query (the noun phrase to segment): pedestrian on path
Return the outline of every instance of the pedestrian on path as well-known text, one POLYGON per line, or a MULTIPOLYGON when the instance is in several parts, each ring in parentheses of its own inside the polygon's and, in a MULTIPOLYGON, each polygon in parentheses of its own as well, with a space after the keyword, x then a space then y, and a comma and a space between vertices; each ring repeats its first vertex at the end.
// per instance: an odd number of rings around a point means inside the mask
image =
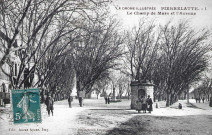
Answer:
POLYGON ((204 104, 204 102, 205 98, 203 96, 202 100, 204 104))
POLYGON ((83 91, 79 91, 79 97, 78 95, 79 98, 79 102, 81 108, 83 104, 83 91))
POLYGON ((69 108, 72 108, 71 103, 73 101, 73 97, 69 95, 68 100, 69 108))
POLYGON ((144 95, 142 99, 141 98, 142 103, 142 107, 143 113, 146 113, 147 105, 147 100, 144 95))
POLYGON ((105 104, 109 103, 108 102, 108 98, 106 97, 108 97, 106 92, 104 92, 104 94, 105 104))
POLYGON ((45 103, 47 107, 48 116, 50 116, 50 110, 52 114, 53 117, 53 113, 54 107, 53 108, 54 103, 53 98, 50 96, 48 96, 45 102, 45 103))
POLYGON ((110 98, 112 94, 110 93, 107 98, 107 103, 110 104, 110 98))
POLYGON ((138 99, 136 102, 137 106, 137 110, 139 114, 142 109, 142 100, 143 99, 139 98, 138 99))
POLYGON ((152 105, 153 103, 152 98, 151 100, 150 95, 148 95, 147 102, 147 109, 149 112, 150 114, 151 112, 152 111, 153 111, 152 105))

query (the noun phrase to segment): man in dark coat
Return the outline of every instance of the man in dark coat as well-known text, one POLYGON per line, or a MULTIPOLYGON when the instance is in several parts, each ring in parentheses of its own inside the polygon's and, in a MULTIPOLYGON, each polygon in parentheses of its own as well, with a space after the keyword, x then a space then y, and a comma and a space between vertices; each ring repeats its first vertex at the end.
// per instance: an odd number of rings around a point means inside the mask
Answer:
POLYGON ((106 92, 104 92, 104 94, 105 104, 109 103, 108 102, 108 97, 107 99, 108 96, 106 92))
POLYGON ((152 110, 153 111, 152 105, 153 103, 152 98, 151 100, 150 95, 148 95, 147 102, 147 106, 148 104, 147 109, 149 112, 150 114, 152 110))
POLYGON ((204 102, 205 98, 203 96, 202 100, 204 104, 204 102))
POLYGON ((107 97, 107 103, 110 104, 110 102, 111 92, 107 97))
POLYGON ((53 111, 54 107, 53 106, 54 102, 52 97, 50 96, 48 96, 45 102, 45 103, 47 107, 48 114, 50 117, 50 110, 52 114, 53 117, 53 111))

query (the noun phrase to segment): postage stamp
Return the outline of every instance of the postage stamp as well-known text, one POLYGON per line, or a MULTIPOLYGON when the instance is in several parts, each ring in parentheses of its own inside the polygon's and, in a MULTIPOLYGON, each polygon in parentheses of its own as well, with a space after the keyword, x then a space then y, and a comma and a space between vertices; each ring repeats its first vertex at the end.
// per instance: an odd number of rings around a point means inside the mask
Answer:
POLYGON ((14 123, 37 123, 41 122, 41 115, 40 100, 39 89, 37 88, 33 88, 35 89, 30 89, 16 90, 12 90, 12 97, 13 113, 14 123))

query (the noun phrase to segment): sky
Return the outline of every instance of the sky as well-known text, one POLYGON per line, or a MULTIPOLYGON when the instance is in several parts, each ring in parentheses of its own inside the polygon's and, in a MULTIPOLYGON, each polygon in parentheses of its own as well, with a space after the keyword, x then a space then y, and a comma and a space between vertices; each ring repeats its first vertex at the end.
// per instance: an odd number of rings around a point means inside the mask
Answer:
MULTIPOLYGON (((114 1, 110 9, 111 9, 112 14, 115 14, 116 16, 120 21, 123 26, 124 29, 128 30, 132 28, 134 26, 138 25, 139 20, 142 18, 146 18, 150 20, 154 20, 156 23, 160 24, 164 24, 171 20, 172 20, 173 23, 177 23, 180 20, 188 20, 191 27, 198 31, 199 30, 203 28, 206 28, 212 30, 212 0, 112 0, 114 1), (173 8, 177 8, 179 7, 184 9, 184 10, 174 10, 166 9, 170 7, 173 8), (179 12, 187 13, 190 15, 179 15, 179 12), (144 8, 148 6, 148 10, 138 10, 144 8), (164 14, 163 15, 159 15, 158 11, 159 12, 163 12, 164 14), (145 13, 143 14, 137 15, 139 11, 139 13, 145 13), (152 12, 156 13, 154 14, 156 15, 151 15, 152 12), (185 8, 187 9, 186 11, 185 8)), ((212 41, 210 38, 208 42, 212 41)), ((209 62, 212 63, 212 61, 209 62)), ((192 87, 191 90, 193 89, 192 87)))
POLYGON ((117 15, 117 17, 121 22, 126 29, 130 28, 137 24, 139 19, 144 18, 142 17, 153 19, 162 24, 166 23, 167 22, 171 19, 172 21, 176 22, 181 19, 186 20, 184 19, 189 19, 191 26, 195 28, 205 28, 212 29, 212 0, 114 0, 114 2, 111 7, 111 11, 112 13, 117 15), (165 7, 183 7, 181 8, 194 7, 198 9, 196 10, 162 10, 160 9, 165 7), (197 15, 177 15, 176 11, 177 12, 180 12, 187 13, 191 14, 192 13, 197 15), (144 7, 153 7, 152 9, 148 10, 139 10, 135 8, 142 8, 144 7), (138 11, 140 13, 142 12, 146 13, 142 15, 135 15, 138 11), (167 15, 159 15, 158 12, 162 12, 167 15), (151 15, 152 12, 155 12, 155 15, 151 15), (173 11, 175 15, 170 15, 173 11), (145 14, 149 13, 148 15, 145 14), (134 8, 134 10, 131 9, 134 8))

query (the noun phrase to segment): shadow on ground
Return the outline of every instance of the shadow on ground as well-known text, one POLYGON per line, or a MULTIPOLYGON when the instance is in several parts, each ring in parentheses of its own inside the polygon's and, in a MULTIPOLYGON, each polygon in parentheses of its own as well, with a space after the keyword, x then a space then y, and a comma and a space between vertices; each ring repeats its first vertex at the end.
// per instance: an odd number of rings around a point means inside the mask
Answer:
POLYGON ((101 110, 133 110, 131 109, 123 109, 111 108, 106 108, 102 109, 88 109, 91 110, 98 110, 96 111, 101 110))
POLYGON ((212 133, 212 120, 211 122, 212 116, 210 115, 204 115, 184 116, 169 117, 161 116, 141 115, 137 116, 135 116, 127 121, 114 128, 113 129, 108 131, 105 135, 159 135, 163 134, 170 135, 180 135, 178 134, 185 135, 211 135, 212 133))

